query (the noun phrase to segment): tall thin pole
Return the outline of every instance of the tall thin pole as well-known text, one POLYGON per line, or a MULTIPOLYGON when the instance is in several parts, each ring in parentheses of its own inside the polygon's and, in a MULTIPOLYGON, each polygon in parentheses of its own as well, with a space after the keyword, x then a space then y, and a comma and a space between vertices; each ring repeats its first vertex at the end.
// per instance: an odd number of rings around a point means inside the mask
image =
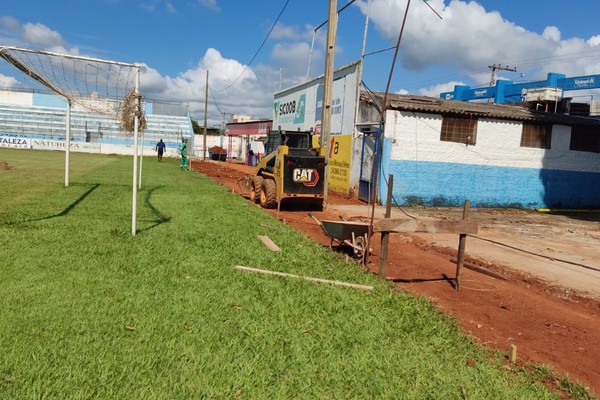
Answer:
POLYGON ((365 20, 365 24, 364 28, 361 55, 361 59, 364 63, 365 52, 366 48, 367 35, 370 16, 371 2, 371 0, 368 0, 367 9, 365 20))
POLYGON ((375 207, 378 196, 378 183, 380 171, 377 164, 381 163, 381 150, 383 146, 383 142, 385 130, 385 117, 387 105, 387 99, 395 64, 397 58, 398 52, 406 22, 411 0, 408 0, 401 27, 398 37, 394 55, 385 91, 381 108, 380 131, 378 130, 375 150, 373 168, 373 187, 370 223, 369 226, 369 235, 371 235, 374 221, 375 207))
POLYGON ((316 27, 313 31, 313 35, 312 40, 311 47, 309 55, 309 58, 308 65, 306 78, 307 82, 310 76, 310 71, 312 59, 313 52, 314 48, 315 40, 317 32, 317 31, 316 27))
POLYGON ((136 235, 137 200, 137 168, 138 146, 139 113, 140 111, 139 85, 140 75, 140 69, 138 65, 136 70, 136 74, 134 91, 136 99, 136 104, 134 120, 134 124, 133 165, 132 206, 132 225, 131 229, 132 237, 136 235))
POLYGON ((356 132, 356 125, 360 108, 360 97, 362 81, 362 74, 364 66, 365 52, 366 48, 367 34, 370 16, 371 0, 368 0, 367 10, 366 14, 365 21, 363 36, 363 40, 361 54, 361 60, 358 66, 357 77, 356 95, 356 99, 354 119, 354 132, 356 132))
POLYGON ((383 100, 381 119, 382 124, 386 123, 385 122, 385 115, 387 104, 387 99, 392 78, 399 49, 405 26, 407 17, 409 11, 411 0, 408 0, 403 19, 401 27, 395 48, 395 51, 390 71, 383 100))
POLYGON ((69 179, 70 157, 70 153, 71 131, 71 100, 67 98, 66 123, 65 148, 65 187, 69 187, 69 179))
MULTIPOLYGON (((335 47, 337 24, 337 0, 329 0, 329 10, 326 53, 324 81, 323 104, 322 126, 321 137, 321 147, 325 149, 325 163, 327 167, 329 161, 329 152, 331 128, 331 109, 333 85, 335 47)), ((329 168, 327 168, 324 179, 324 203, 327 204, 328 196, 328 180, 329 168)))
POLYGON ((203 161, 206 160, 206 151, 207 131, 207 124, 208 102, 208 92, 209 88, 208 84, 209 76, 209 70, 207 70, 206 73, 205 94, 204 120, 203 142, 203 161))
MULTIPOLYGON (((310 75, 310 71, 312 58, 317 31, 330 21, 329 20, 329 19, 323 22, 313 30, 313 36, 311 45, 311 49, 309 55, 309 59, 307 71, 307 76, 306 78, 308 82, 308 80, 310 75)), ((338 9, 337 14, 341 13, 343 11, 355 2, 357 0, 351 0, 339 10, 338 9)), ((336 19, 336 24, 337 22, 337 17, 336 19)))
MULTIPOLYGON (((142 170, 144 151, 144 137, 143 133, 144 132, 140 133, 141 139, 140 153, 139 162, 139 171, 138 188, 141 189, 142 187, 142 170)), ((138 110, 141 110, 141 106, 138 105, 138 110)), ((139 99, 136 99, 137 102, 139 102, 139 99)), ((139 125, 138 128, 139 130, 139 125)))

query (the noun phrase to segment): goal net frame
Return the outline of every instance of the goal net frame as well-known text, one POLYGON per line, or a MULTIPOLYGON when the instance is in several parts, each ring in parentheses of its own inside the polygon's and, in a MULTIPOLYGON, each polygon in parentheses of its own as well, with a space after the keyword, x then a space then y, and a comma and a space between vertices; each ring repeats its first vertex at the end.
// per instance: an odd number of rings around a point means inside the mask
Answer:
MULTIPOLYGON (((142 115, 141 104, 141 97, 139 91, 141 65, 81 56, 9 46, 0 46, 0 57, 31 78, 67 100, 65 136, 65 187, 69 186, 70 151, 71 139, 71 108, 73 103, 90 111, 105 114, 117 115, 123 111, 116 108, 110 109, 110 101, 116 106, 122 99, 115 95, 119 92, 110 93, 107 87, 103 98, 98 91, 91 92, 87 86, 90 75, 87 68, 82 71, 76 70, 76 65, 90 66, 91 71, 100 66, 106 66, 108 71, 114 66, 120 72, 120 68, 133 70, 134 74, 133 83, 133 90, 128 95, 132 93, 135 100, 133 116, 133 169, 131 234, 136 236, 138 173, 138 158, 140 163, 139 174, 139 185, 141 189, 141 159, 138 155, 138 140, 142 115), (51 64, 48 71, 41 62, 38 68, 28 63, 19 56, 21 54, 36 55, 40 57, 46 57, 51 63, 63 63, 65 59, 73 63, 71 68, 63 66, 63 76, 57 76, 51 64), (84 93, 78 91, 80 82, 86 86, 84 93), (71 73, 73 81, 67 82, 66 73, 71 73), (93 106, 94 104, 106 107, 104 111, 93 106), (71 82, 76 87, 69 86, 71 82)), ((109 79, 114 80, 115 76, 107 72, 106 76, 107 84, 109 79)), ((121 77, 116 75, 115 87, 119 84, 121 77)), ((98 75, 96 75, 96 86, 98 83, 98 75)))

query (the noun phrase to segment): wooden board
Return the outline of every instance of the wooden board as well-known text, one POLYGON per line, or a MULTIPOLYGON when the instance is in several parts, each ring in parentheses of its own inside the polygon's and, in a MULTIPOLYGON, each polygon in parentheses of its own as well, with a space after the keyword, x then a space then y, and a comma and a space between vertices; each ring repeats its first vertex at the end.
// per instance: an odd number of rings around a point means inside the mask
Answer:
POLYGON ((334 280, 329 280, 318 278, 285 273, 274 271, 242 266, 234 266, 235 269, 252 272, 264 274, 280 276, 285 277, 302 279, 303 280, 321 283, 339 286, 349 287, 364 290, 373 290, 375 287, 368 285, 364 285, 334 280))
POLYGON ((277 252, 282 250, 268 237, 266 236, 260 236, 259 234, 259 238, 263 243, 266 247, 272 251, 277 252))
POLYGON ((404 218, 400 219, 394 218, 389 219, 382 219, 375 222, 373 226, 374 232, 385 232, 408 233, 418 232, 433 233, 471 234, 478 234, 478 224, 476 221, 464 220, 453 221, 445 220, 430 220, 408 219, 404 218))

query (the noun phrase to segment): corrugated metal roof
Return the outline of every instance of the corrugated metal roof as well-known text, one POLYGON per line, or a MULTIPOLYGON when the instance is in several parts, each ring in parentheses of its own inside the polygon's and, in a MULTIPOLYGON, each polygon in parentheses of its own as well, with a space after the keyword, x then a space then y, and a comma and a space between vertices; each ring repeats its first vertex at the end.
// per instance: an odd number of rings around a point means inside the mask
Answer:
MULTIPOLYGON (((484 118, 523 121, 534 121, 542 123, 547 123, 569 125, 600 125, 600 121, 592 118, 574 116, 529 110, 524 106, 513 104, 499 104, 457 101, 423 96, 392 94, 388 94, 388 109, 403 111, 408 111, 461 116, 475 118, 484 118)), ((372 104, 382 105, 383 100, 383 93, 361 92, 360 100, 372 104)))

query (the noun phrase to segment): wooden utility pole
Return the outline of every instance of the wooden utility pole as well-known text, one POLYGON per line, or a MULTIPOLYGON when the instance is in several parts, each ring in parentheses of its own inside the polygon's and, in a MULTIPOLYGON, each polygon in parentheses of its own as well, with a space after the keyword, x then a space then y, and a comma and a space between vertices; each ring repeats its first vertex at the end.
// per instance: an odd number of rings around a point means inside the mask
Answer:
POLYGON ((329 170, 328 166, 329 160, 329 152, 331 128, 331 109, 333 85, 334 63, 335 46, 337 25, 337 0, 329 0, 329 9, 326 54, 323 93, 323 114, 321 120, 321 148, 325 148, 325 155, 326 171, 324 179, 324 203, 326 206, 328 199, 328 180, 329 170))
POLYGON ((206 73, 205 94, 204 120, 203 141, 203 155, 202 157, 203 161, 206 160, 206 151, 207 131, 207 123, 208 101, 208 92, 209 88, 208 84, 209 74, 209 70, 207 70, 206 73))

